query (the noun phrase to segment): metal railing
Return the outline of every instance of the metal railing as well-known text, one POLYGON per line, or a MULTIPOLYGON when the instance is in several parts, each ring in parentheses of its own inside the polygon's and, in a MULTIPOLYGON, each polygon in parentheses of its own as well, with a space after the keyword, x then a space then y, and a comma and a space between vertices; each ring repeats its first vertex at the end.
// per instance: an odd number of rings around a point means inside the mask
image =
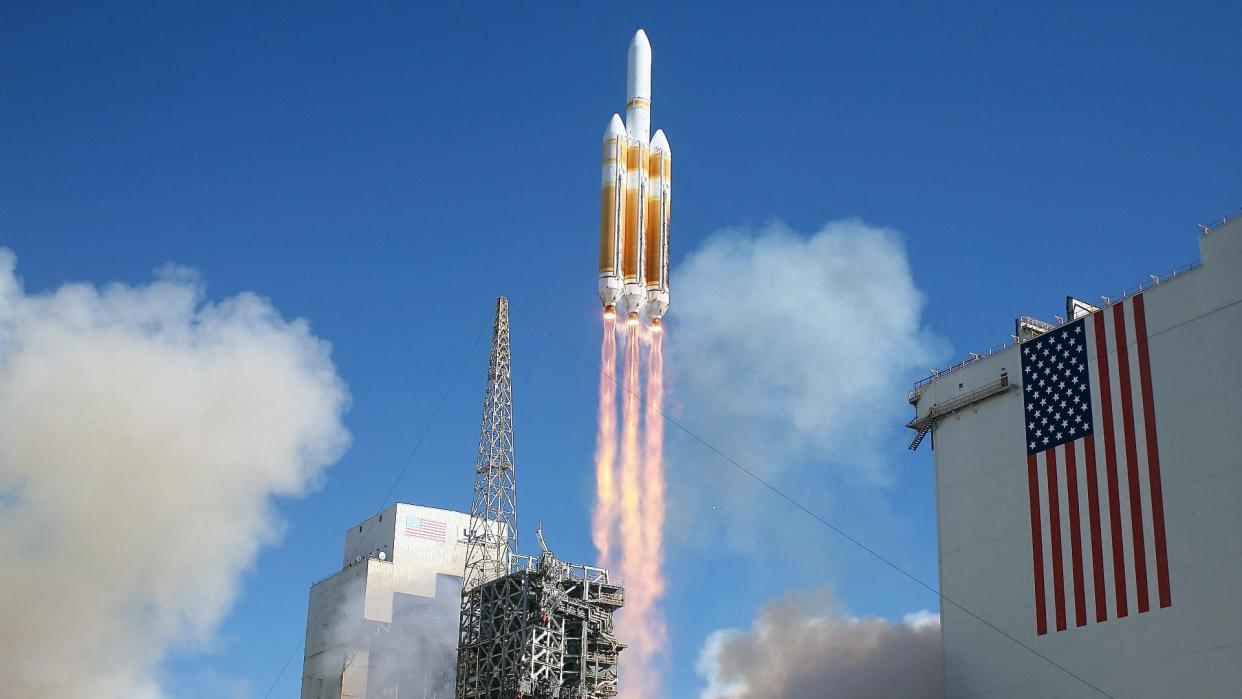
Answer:
MULTIPOLYGON (((589 565, 570 563, 557 560, 563 567, 566 578, 576 581, 596 584, 623 585, 623 581, 618 576, 610 574, 607 570, 589 565)), ((519 572, 524 570, 537 571, 541 557, 525 554, 512 554, 510 572, 519 572)))
POLYGON ((1202 224, 1199 226, 1205 236, 1237 219, 1242 218, 1242 209, 1238 209, 1237 211, 1224 217, 1217 223, 1210 225, 1206 225, 1202 224))
MULTIPOLYGON (((908 395, 908 401, 913 404, 920 397, 923 388, 935 380, 958 371, 979 361, 1017 345, 1020 341, 1009 341, 997 347, 990 348, 984 353, 971 353, 969 358, 942 370, 932 370, 931 375, 917 381, 908 395)), ((1201 267, 1202 262, 1194 262, 1180 266, 1163 275, 1149 275, 1148 280, 1121 292, 1120 296, 1113 297, 1101 296, 1102 303, 1101 309, 1123 301, 1144 291, 1184 275, 1201 267)), ((1054 329, 1066 323, 1070 319, 1058 317, 1059 322, 1047 324, 1054 329)), ((1217 227, 1242 216, 1242 209, 1239 212, 1224 220, 1217 227)), ((1205 227, 1205 232, 1212 230, 1205 227)))
POLYGON ((1010 340, 1001 345, 990 348, 982 353, 970 353, 970 357, 960 362, 942 370, 933 370, 930 375, 916 382, 913 389, 908 395, 908 400, 912 403, 919 397, 922 389, 933 381, 946 375, 950 374, 993 355, 1004 351, 1018 344, 1010 340))
POLYGON ((1106 307, 1138 294, 1145 290, 1167 282, 1177 277, 1181 276, 1202 266, 1201 262, 1193 262, 1174 269, 1164 275, 1149 275, 1149 279, 1138 285, 1122 291, 1120 296, 1114 297, 1101 297, 1106 307))
POLYGON ((386 556, 386 559, 380 559, 378 554, 381 552, 376 551, 366 555, 358 555, 355 559, 344 564, 340 569, 313 582, 311 588, 321 583, 356 565, 361 565, 363 561, 374 560, 385 563, 391 564, 392 560, 386 556))

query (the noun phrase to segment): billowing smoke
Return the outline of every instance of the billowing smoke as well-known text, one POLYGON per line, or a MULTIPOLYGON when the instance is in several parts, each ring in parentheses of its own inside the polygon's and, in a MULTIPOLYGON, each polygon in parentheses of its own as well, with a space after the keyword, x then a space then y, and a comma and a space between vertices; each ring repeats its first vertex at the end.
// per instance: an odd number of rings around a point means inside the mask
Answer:
POLYGON ((44 294, 26 294, 16 276, 14 254, 0 249, 0 561, 0 639, 0 684, 7 696, 155 699, 163 696, 158 679, 160 661, 171 651, 206 644, 235 599, 241 572, 253 563, 260 547, 276 540, 282 530, 271 499, 301 494, 347 446, 348 435, 340 421, 348 396, 329 358, 329 345, 313 336, 304 320, 285 321, 266 300, 246 292, 218 303, 205 302, 203 284, 189 271, 169 267, 146 286, 71 284, 44 294))
MULTIPOLYGON (((346 613, 330 629, 329 647, 347 649, 341 669, 349 688, 361 695, 365 683, 365 696, 381 698, 453 699, 460 606, 461 579, 449 576, 438 576, 435 598, 395 593, 391 619, 374 620, 355 613, 346 613), (351 665, 359 665, 354 678, 350 678, 351 665)), ((366 590, 363 576, 347 578, 341 608, 353 610, 364 609, 366 590)))
POLYGON ((840 610, 827 589, 783 597, 763 607, 750 630, 722 630, 711 635, 700 655, 698 669, 709 685, 700 693, 700 699, 870 699, 876 697, 901 697, 907 699, 939 699, 943 694, 939 617, 927 611, 907 615, 900 624, 877 618, 858 618, 840 610))
MULTIPOLYGON (((898 233, 854 220, 830 223, 812 236, 799 235, 778 222, 758 230, 732 229, 717 233, 676 268, 677 308, 668 349, 673 413, 684 408, 683 424, 714 446, 769 480, 802 475, 813 467, 814 484, 832 483, 834 492, 878 492, 893 480, 881 451, 901 441, 900 426, 907 418, 904 397, 914 376, 939 361, 944 345, 922 325, 923 296, 914 283, 905 250, 898 233)), ((707 502, 720 506, 722 516, 707 528, 699 521, 676 522, 672 529, 697 543, 743 550, 754 549, 761 539, 767 547, 779 531, 761 521, 757 510, 770 500, 756 497, 756 487, 698 444, 673 431, 672 469, 687 469, 703 463, 708 471, 693 471, 693 488, 674 488, 674 518, 680 512, 702 513, 707 502)))

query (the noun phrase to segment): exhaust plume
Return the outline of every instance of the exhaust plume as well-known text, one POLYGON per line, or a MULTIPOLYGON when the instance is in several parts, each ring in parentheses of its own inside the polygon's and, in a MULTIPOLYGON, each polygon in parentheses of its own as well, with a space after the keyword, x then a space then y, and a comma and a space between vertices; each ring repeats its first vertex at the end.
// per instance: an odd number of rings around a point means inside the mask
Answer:
POLYGON ((633 491, 629 498, 623 497, 621 528, 624 551, 620 570, 626 584, 626 604, 618 613, 618 625, 624 641, 629 645, 623 660, 623 695, 628 699, 652 699, 661 695, 661 663, 667 651, 667 627, 660 603, 664 592, 663 551, 663 526, 665 519, 665 488, 663 466, 663 383, 662 334, 631 330, 627 342, 624 406, 624 439, 622 452, 623 492, 633 491), (639 389, 645 388, 645 411, 640 411, 639 389), (641 342, 647 345, 647 363, 642 364, 641 342), (639 375, 645 367, 645 379, 640 387, 639 375))
POLYGON ((168 267, 146 286, 69 284, 45 294, 26 294, 16 276, 14 254, 0 249, 0 561, 0 635, 7 651, 0 655, 0 685, 9 696, 160 699, 163 695, 158 676, 160 662, 173 650, 193 649, 209 642, 238 593, 241 572, 253 564, 260 547, 279 538, 281 525, 271 499, 302 494, 346 447, 349 439, 341 421, 348 395, 330 360, 328 344, 313 336, 305 320, 285 321, 266 300, 247 292, 217 303, 206 302, 202 283, 192 271, 168 267))
POLYGON ((612 321, 606 321, 601 349, 601 377, 596 461, 597 471, 597 500, 593 517, 593 535, 601 565, 619 575, 626 584, 626 602, 616 618, 619 631, 627 646, 622 671, 623 696, 630 698, 650 699, 660 695, 660 662, 666 653, 667 629, 660 603, 664 593, 663 552, 663 524, 665 520, 665 485, 663 467, 663 373, 662 334, 646 332, 639 326, 627 325, 621 391, 620 445, 618 451, 616 355, 616 336, 612 321), (647 362, 643 364, 641 348, 647 346, 647 362), (645 388, 646 410, 640 393, 645 388))
POLYGON ((642 478, 644 493, 642 505, 644 534, 643 543, 643 565, 639 591, 647 617, 644 622, 651 645, 651 654, 662 653, 667 645, 667 630, 660 602, 663 597, 665 586, 664 574, 663 529, 666 516, 665 474, 663 461, 664 435, 663 409, 664 391, 662 333, 649 333, 648 338, 648 357, 645 385, 646 407, 643 428, 644 445, 642 478))
POLYGON ((765 605, 750 630, 717 631, 709 637, 699 658, 698 671, 708 682, 699 699, 869 699, 875 697, 900 697, 912 699, 938 699, 943 696, 943 685, 939 617, 928 611, 907 615, 900 624, 877 618, 858 618, 840 610, 827 589, 791 595, 765 605))
POLYGON ((616 476, 617 443, 616 368, 617 345, 614 319, 606 319, 601 344, 601 361, 596 454, 596 493, 597 503, 593 516, 592 527, 593 541, 599 556, 599 563, 602 567, 611 569, 615 566, 613 547, 618 511, 616 476))
POLYGON ((636 622, 645 616, 643 593, 636 591, 641 580, 645 551, 644 546, 645 540, 642 501, 643 496, 641 436, 639 331, 637 327, 628 327, 626 335, 624 381, 621 398, 622 412, 620 527, 622 550, 620 572, 626 582, 626 605, 619 613, 618 623, 626 643, 630 645, 624 665, 627 669, 623 687, 632 687, 640 675, 636 668, 636 661, 640 655, 635 649, 648 645, 644 627, 636 622))

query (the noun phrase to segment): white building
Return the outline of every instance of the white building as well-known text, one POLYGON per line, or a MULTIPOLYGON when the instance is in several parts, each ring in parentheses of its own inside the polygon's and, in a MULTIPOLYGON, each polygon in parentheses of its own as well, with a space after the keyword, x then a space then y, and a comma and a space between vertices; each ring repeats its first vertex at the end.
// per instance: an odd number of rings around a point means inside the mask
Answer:
POLYGON ((310 587, 301 699, 369 699, 380 697, 398 699, 447 699, 452 696, 461 583, 465 562, 464 532, 468 527, 468 513, 398 503, 346 531, 342 570, 310 587))
POLYGON ((1064 323, 1019 322, 1023 342, 975 359, 919 383, 910 398, 916 409, 915 430, 931 425, 937 481, 940 584, 943 595, 1004 632, 996 631, 948 601, 942 603, 946 696, 1004 698, 1087 697, 1242 697, 1242 388, 1242 217, 1205 231, 1200 240, 1201 265, 1149 281, 1124 295, 1087 304, 1070 299, 1064 323))

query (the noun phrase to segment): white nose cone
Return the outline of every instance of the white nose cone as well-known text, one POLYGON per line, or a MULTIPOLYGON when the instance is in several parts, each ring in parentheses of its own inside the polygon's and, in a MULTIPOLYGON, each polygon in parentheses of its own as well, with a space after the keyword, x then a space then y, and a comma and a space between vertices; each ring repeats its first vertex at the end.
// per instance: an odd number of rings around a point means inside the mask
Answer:
POLYGON ((627 133, 624 123, 620 115, 614 113, 607 128, 604 138, 605 142, 611 138, 624 137, 627 133))
POLYGON ((651 145, 654 150, 659 150, 671 157, 671 150, 667 138, 662 129, 658 129, 652 137, 651 140, 651 145))
POLYGON ((651 46, 647 36, 641 28, 636 33, 629 48, 627 81, 628 83, 627 100, 632 100, 637 97, 650 98, 651 76, 651 46))
POLYGON ((644 31, 640 29, 636 33, 629 49, 628 57, 626 125, 630 137, 647 144, 650 138, 651 78, 652 55, 650 43, 644 31))

